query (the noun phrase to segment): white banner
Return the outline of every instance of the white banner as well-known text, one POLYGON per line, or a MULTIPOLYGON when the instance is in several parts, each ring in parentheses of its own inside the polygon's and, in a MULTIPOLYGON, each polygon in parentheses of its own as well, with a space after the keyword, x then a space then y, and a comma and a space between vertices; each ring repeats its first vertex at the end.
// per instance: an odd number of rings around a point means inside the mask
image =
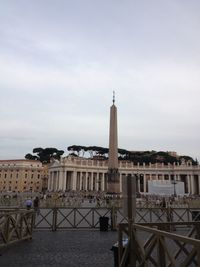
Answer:
POLYGON ((184 195, 185 193, 184 186, 184 182, 179 181, 175 181, 175 185, 173 182, 173 181, 154 180, 152 181, 148 181, 148 193, 150 194, 169 195, 173 195, 174 193, 177 195, 184 195))

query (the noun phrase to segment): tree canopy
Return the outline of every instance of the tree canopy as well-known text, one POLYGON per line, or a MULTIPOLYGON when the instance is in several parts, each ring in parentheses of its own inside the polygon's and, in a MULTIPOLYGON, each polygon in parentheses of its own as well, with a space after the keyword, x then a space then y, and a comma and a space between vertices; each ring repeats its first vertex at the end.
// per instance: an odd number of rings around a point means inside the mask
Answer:
MULTIPOLYGON (((180 163, 190 161, 194 165, 198 165, 198 161, 188 156, 174 156, 169 153, 171 152, 157 151, 131 151, 124 149, 118 148, 118 156, 119 160, 124 160, 133 162, 135 164, 140 164, 147 163, 145 164, 153 163, 151 164, 158 163, 162 163, 166 164, 171 163, 180 163)), ((98 158, 103 160, 108 158, 109 149, 104 147, 94 146, 71 145, 67 149, 71 155, 77 157, 84 157, 87 152, 90 158, 94 159, 98 158)), ((50 162, 51 158, 59 160, 64 153, 64 150, 59 150, 55 148, 44 148, 38 147, 33 149, 33 154, 28 153, 25 156, 26 159, 34 160, 38 160, 45 164, 50 162)))
MULTIPOLYGON (((184 158, 186 162, 187 161, 191 161, 192 165, 196 165, 198 164, 197 160, 195 160, 192 158, 188 156, 172 156, 169 152, 159 151, 131 151, 124 149, 119 148, 118 151, 118 156, 119 160, 127 160, 135 163, 135 164, 139 163, 140 164, 147 163, 145 164, 153 163, 151 164, 158 163, 162 163, 166 164, 171 163, 181 163, 184 158)), ((85 153, 85 152, 89 152, 90 158, 95 158, 98 156, 103 159, 109 158, 108 157, 108 155, 109 149, 104 147, 94 146, 87 146, 89 147, 78 145, 74 145, 67 147, 68 151, 72 152, 71 155, 81 156, 84 157, 85 153)))
POLYGON ((59 150, 55 148, 44 148, 38 147, 33 149, 33 154, 28 153, 28 154, 25 155, 26 160, 27 159, 34 160, 38 160, 45 164, 50 163, 51 158, 59 160, 60 158, 64 153, 64 151, 63 150, 59 150), (32 155, 35 154, 37 155, 32 155))

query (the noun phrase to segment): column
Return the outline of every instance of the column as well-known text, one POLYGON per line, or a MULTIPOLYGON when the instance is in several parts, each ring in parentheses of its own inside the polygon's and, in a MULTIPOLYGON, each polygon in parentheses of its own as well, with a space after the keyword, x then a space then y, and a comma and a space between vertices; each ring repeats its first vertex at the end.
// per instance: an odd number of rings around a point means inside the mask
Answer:
POLYGON ((88 176, 88 172, 86 172, 84 173, 85 181, 84 186, 85 190, 88 190, 87 184, 88 176))
POLYGON ((120 173, 120 194, 122 191, 122 173, 120 173))
POLYGON ((105 191, 105 173, 102 173, 102 191, 105 191))
POLYGON ((190 179, 190 175, 187 175, 187 179, 188 191, 189 195, 191 192, 190 179))
POLYGON ((79 190, 82 190, 82 172, 80 172, 80 186, 79 190))
POLYGON ((59 175, 58 184, 58 190, 62 190, 63 186, 63 171, 59 171, 59 175))
POLYGON ((194 191, 194 175, 191 174, 190 176, 191 184, 191 194, 192 194, 196 193, 194 191))
POLYGON ((137 179, 138 189, 139 194, 141 192, 140 183, 140 179, 137 179))
POLYGON ((176 180, 179 181, 180 181, 180 175, 178 174, 176 174, 176 180))
POLYGON ((77 182, 77 173, 75 170, 71 173, 72 181, 72 190, 76 190, 77 182))
POLYGON ((143 174, 143 183, 144 189, 144 193, 146 193, 146 174, 143 174))
POLYGON ((91 172, 91 179, 90 188, 93 192, 93 172, 91 172))
POLYGON ((49 173, 48 186, 47 187, 50 192, 51 189, 51 180, 52 172, 49 173))
POLYGON ((59 188, 59 185, 60 173, 61 172, 57 171, 56 185, 56 189, 58 192, 59 188))
POLYGON ((95 186, 96 191, 98 191, 99 177, 99 173, 96 173, 96 177, 95 186))
POLYGON ((51 190, 54 191, 54 185, 55 181, 53 180, 55 180, 54 175, 54 170, 51 174, 51 190))
POLYGON ((67 171, 64 171, 63 169, 63 176, 62 189, 64 192, 66 189, 66 183, 67 175, 67 171))

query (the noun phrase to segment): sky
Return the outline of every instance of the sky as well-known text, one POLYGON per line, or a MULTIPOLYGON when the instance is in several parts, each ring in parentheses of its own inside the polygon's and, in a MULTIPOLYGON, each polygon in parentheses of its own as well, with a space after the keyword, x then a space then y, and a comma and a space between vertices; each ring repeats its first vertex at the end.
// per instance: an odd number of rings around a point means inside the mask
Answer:
POLYGON ((108 147, 109 129, 109 116, 112 100, 113 90, 115 91, 118 114, 118 146, 123 149, 134 150, 176 151, 180 155, 187 155, 200 160, 200 122, 199 118, 200 110, 200 1, 196 0, 128 0, 124 1, 118 0, 14 0, 6 1, 0 0, 0 159, 21 159, 36 147, 53 147, 64 150, 67 156, 67 146, 75 145, 108 147))

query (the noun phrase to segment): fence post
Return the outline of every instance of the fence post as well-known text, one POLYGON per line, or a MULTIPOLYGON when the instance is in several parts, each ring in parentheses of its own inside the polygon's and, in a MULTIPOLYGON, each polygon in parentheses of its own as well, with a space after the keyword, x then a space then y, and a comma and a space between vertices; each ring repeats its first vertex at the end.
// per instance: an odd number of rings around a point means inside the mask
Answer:
POLYGON ((53 212, 52 225, 52 231, 56 231, 57 229, 57 208, 53 208, 53 212))
POLYGON ((115 231, 116 229, 117 231, 117 211, 115 206, 112 206, 111 209, 111 230, 115 231))
POLYGON ((165 251, 162 245, 161 240, 161 238, 163 237, 159 236, 157 238, 157 245, 158 255, 157 253, 158 257, 158 266, 164 266, 162 267, 166 266, 165 251))
POLYGON ((9 222, 10 224, 9 220, 10 222, 9 215, 4 216, 6 217, 5 228, 4 227, 5 231, 6 241, 6 246, 9 242, 9 222))

